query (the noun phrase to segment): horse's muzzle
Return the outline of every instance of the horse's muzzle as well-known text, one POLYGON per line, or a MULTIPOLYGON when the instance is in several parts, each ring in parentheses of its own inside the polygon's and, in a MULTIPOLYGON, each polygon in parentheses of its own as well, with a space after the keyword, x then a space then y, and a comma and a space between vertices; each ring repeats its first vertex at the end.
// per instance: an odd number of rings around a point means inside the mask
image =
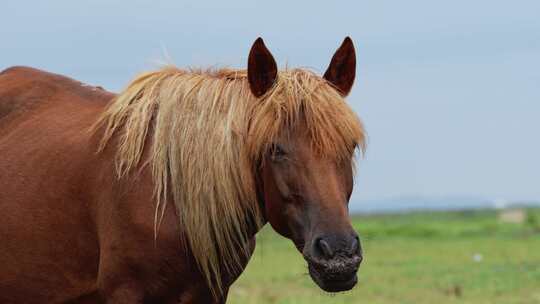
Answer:
POLYGON ((320 237, 316 238, 309 247, 304 249, 304 257, 308 264, 309 272, 311 277, 320 288, 328 292, 338 292, 352 289, 357 284, 357 272, 362 261, 362 252, 359 239, 355 233, 353 236, 331 237, 320 237))
POLYGON ((330 260, 306 259, 308 262, 309 273, 314 282, 322 289, 328 292, 338 292, 350 290, 357 284, 357 272, 362 260, 362 256, 356 255, 352 257, 337 256, 330 260))

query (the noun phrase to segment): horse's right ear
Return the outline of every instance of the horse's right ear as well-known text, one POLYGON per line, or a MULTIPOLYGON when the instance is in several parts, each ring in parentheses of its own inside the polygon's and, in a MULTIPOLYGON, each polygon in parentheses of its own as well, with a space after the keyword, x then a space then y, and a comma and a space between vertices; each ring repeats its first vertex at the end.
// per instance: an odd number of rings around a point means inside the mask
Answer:
POLYGON ((247 75, 251 91, 256 97, 260 97, 266 93, 271 88, 275 82, 277 77, 277 65, 272 55, 265 45, 261 37, 259 37, 254 43, 250 51, 248 59, 248 66, 247 75))

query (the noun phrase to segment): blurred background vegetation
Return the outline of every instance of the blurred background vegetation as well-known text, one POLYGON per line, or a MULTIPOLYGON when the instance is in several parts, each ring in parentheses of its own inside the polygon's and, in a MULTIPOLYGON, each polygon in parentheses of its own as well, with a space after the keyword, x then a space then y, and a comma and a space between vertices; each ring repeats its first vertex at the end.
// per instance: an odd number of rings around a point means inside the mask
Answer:
POLYGON ((353 216, 353 224, 362 237, 365 258, 359 272, 359 283, 351 292, 336 294, 330 294, 322 292, 309 277, 306 264, 291 242, 279 236, 267 225, 257 236, 257 249, 246 270, 230 291, 229 303, 426 303, 540 303, 540 209, 527 208, 505 210, 491 210, 436 212, 414 212, 398 214, 370 215, 353 216))

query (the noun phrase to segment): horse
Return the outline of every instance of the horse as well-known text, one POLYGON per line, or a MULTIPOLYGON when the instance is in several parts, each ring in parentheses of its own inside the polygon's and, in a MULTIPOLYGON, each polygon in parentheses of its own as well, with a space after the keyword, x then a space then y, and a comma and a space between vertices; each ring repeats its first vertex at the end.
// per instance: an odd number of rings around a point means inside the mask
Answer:
POLYGON ((268 222, 278 234, 291 240, 307 263, 311 278, 325 292, 347 291, 355 286, 362 253, 360 241, 350 222, 348 204, 353 187, 355 160, 365 147, 365 132, 361 121, 345 101, 355 79, 356 57, 353 42, 348 36, 335 53, 323 78, 306 69, 277 69, 275 59, 259 37, 249 51, 247 69, 181 69, 170 65, 139 75, 118 95, 63 76, 28 67, 12 67, 0 72, 0 303, 226 303, 229 288, 242 272, 254 250, 256 233, 268 222))

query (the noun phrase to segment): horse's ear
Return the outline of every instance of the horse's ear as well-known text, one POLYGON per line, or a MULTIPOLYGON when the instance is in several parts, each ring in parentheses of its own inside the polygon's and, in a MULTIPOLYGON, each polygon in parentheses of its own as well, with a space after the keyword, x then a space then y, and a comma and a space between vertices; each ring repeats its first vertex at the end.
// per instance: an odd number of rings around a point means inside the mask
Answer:
POLYGON ((247 74, 251 92, 257 97, 264 95, 273 85, 277 77, 277 65, 272 55, 265 45, 261 37, 259 37, 254 43, 250 51, 248 59, 248 70, 247 74))
POLYGON ((350 37, 346 37, 341 45, 333 56, 331 62, 324 75, 324 78, 332 84, 344 96, 348 95, 354 82, 356 67, 356 57, 353 43, 350 37))

